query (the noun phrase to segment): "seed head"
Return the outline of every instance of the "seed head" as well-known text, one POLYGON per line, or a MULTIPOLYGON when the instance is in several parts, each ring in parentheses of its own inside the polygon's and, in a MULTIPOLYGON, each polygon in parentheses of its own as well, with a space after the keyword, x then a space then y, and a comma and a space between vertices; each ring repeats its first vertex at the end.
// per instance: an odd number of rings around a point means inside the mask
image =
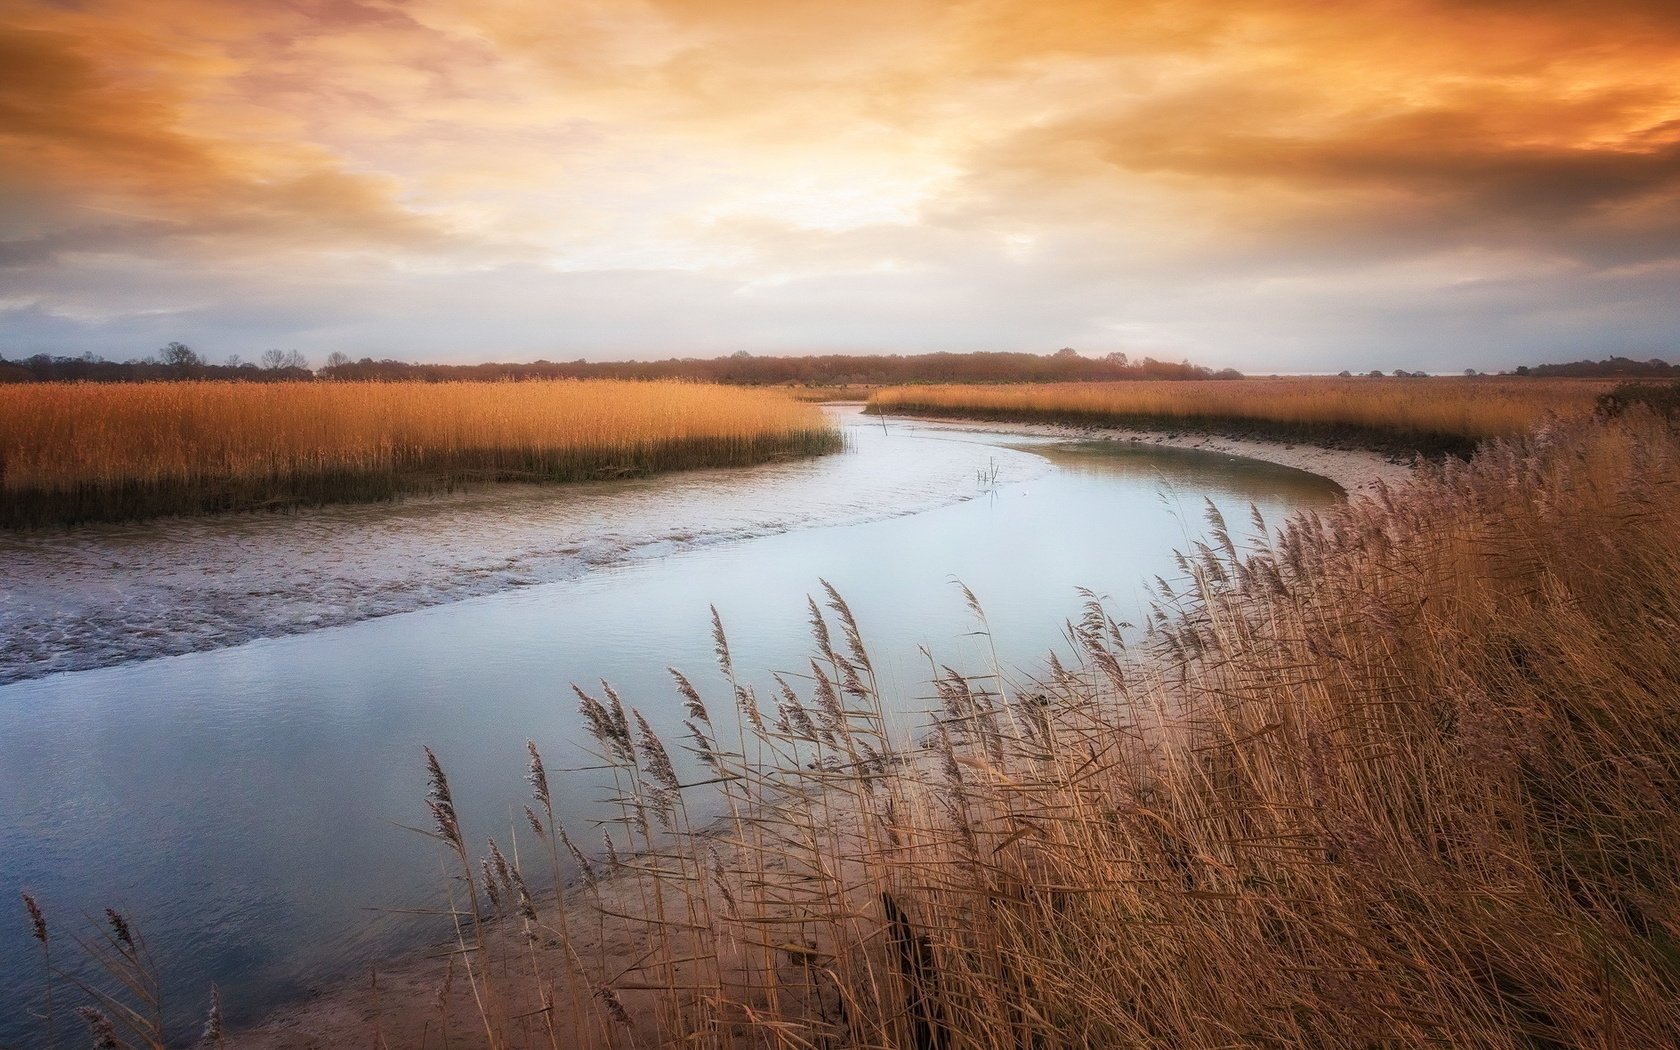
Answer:
POLYGON ((35 898, 29 892, 22 892, 20 896, 29 916, 33 936, 44 945, 49 942, 49 934, 43 911, 39 906, 35 898))
POLYGON ((595 871, 587 858, 570 838, 563 826, 556 823, 556 831, 561 841, 577 864, 587 886, 592 889, 596 888, 598 881, 595 871))
POLYGON ((652 730, 645 718, 638 710, 634 714, 639 732, 639 745, 648 773, 662 790, 674 794, 679 791, 680 786, 668 754, 662 742, 652 730))
POLYGON ((808 594, 807 599, 809 615, 809 622, 820 654, 827 658, 832 659, 833 655, 832 641, 826 621, 820 609, 814 600, 808 594))
POLYGON ((429 783, 429 798, 452 805, 452 797, 446 776, 437 757, 430 747, 424 747, 429 783))
POLYGON ((726 677, 731 679, 735 677, 732 659, 726 635, 717 609, 714 605, 710 607, 715 656, 726 677))
POLYGON ((120 1050, 124 1045, 119 1039, 114 1025, 109 1017, 99 1009, 89 1006, 78 1007, 78 1013, 88 1025, 95 1050, 120 1050))
POLYGON ((528 740, 527 745, 530 758, 528 777, 533 789, 533 798, 546 807, 550 805, 549 785, 542 759, 534 741, 528 740))
POLYGON ((434 817, 434 822, 440 836, 451 844, 460 847, 462 843, 458 822, 451 804, 437 799, 428 799, 427 804, 434 817))
POLYGON ((211 1003, 205 1026, 202 1034, 201 1041, 219 1047, 223 1044, 224 1033, 219 988, 212 983, 211 1003))
POLYGON ((108 907, 105 912, 114 937, 118 943, 131 950, 135 948, 135 944, 130 926, 125 916, 114 909, 108 907))
POLYGON ((484 857, 480 862, 485 892, 489 899, 493 910, 499 915, 502 910, 501 892, 497 882, 496 875, 489 857, 484 857))
POLYGON ((618 1023, 626 1027, 631 1027, 632 1022, 622 1002, 613 989, 603 984, 597 990, 596 996, 602 1001, 609 1016, 618 1023))
POLYGON ((674 679, 679 695, 683 698, 686 712, 689 718, 699 724, 710 726, 711 720, 697 689, 682 673, 673 667, 667 667, 668 672, 674 679))

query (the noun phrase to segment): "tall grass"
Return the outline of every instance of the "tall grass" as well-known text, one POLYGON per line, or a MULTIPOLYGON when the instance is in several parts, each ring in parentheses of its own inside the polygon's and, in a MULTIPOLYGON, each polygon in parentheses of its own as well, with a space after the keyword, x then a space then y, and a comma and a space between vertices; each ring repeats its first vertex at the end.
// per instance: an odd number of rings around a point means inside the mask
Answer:
POLYGON ((458 944, 434 963, 428 1000, 372 1009, 365 1024, 324 1033, 322 1045, 835 1047, 973 1050, 1107 1046, 1643 1047, 1680 1045, 1680 592, 1680 432, 1637 407, 1614 419, 1555 420, 1325 513, 1235 529, 1209 507, 1208 539, 1187 550, 1140 627, 1116 622, 1094 595, 1067 625, 1067 648, 1031 680, 946 668, 929 655, 928 721, 911 738, 894 731, 863 629, 833 590, 811 605, 812 659, 763 697, 738 676, 721 621, 712 630, 729 694, 709 699, 672 672, 691 735, 678 749, 608 687, 575 692, 599 759, 619 786, 584 845, 554 821, 541 753, 530 747, 528 828, 496 844, 459 825, 442 765, 427 754, 431 813, 450 862, 458 944), (581 880, 551 903, 532 887, 543 868, 556 885, 581 880))
POLYGON ((50 384, 0 386, 0 526, 22 526, 393 497, 403 492, 491 480, 574 481, 697 467, 745 465, 783 456, 819 454, 839 448, 840 438, 818 409, 770 392, 681 382, 554 381, 521 383, 162 383, 122 385, 50 384))
MULTIPOLYGON (((565 912, 527 912, 486 948, 480 972, 502 982, 496 1012, 455 1004, 491 1045, 987 1048, 1153 1046, 1680 1046, 1680 608, 1680 437, 1637 410, 1621 420, 1556 423, 1427 470, 1415 483, 1272 529, 1257 519, 1245 538, 1209 508, 1211 540, 1187 552, 1141 629, 1115 622, 1094 597, 1067 629, 1071 652, 1028 681, 930 664, 932 713, 917 739, 895 737, 859 626, 837 594, 812 607, 813 660, 768 699, 743 686, 711 706, 678 677, 702 771, 683 779, 665 746, 617 696, 580 694, 602 760, 616 768, 621 790, 606 820, 612 857, 586 864, 588 889, 565 912), (685 816, 692 795, 721 789, 726 819, 703 834, 685 816), (570 983, 590 993, 581 1017, 544 989, 570 983), (529 952, 565 929, 571 951, 529 952)), ((733 683, 727 639, 715 624, 719 659, 733 683)), ((502 894, 522 899, 519 879, 503 876, 502 894)))
POLYGON ((1230 381, 1179 381, 983 386, 911 386, 882 389, 870 395, 869 411, 895 413, 1091 423, 1170 429, 1236 429, 1301 440, 1339 439, 1374 447, 1467 455, 1481 439, 1519 435, 1549 413, 1576 415, 1592 411, 1595 397, 1611 384, 1596 381, 1477 378, 1355 378, 1305 377, 1230 381))

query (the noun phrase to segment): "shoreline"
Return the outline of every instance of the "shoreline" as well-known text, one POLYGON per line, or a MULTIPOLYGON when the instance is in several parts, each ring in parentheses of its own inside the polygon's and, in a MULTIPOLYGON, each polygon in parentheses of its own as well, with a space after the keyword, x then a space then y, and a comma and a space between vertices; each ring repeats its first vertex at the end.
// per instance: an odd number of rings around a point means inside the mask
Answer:
POLYGON ((1339 485, 1349 496, 1374 492, 1380 484, 1390 486, 1405 482, 1414 472, 1418 456, 1407 458, 1367 449, 1339 447, 1258 437, 1246 437, 1190 431, 1164 431, 1092 424, 1022 422, 910 414, 887 416, 888 420, 909 421, 928 429, 1057 438, 1063 440, 1118 441, 1141 447, 1156 446, 1209 452, 1259 460, 1315 474, 1339 485))
MULTIPOLYGON (((405 952, 370 964, 365 972, 335 980, 306 997, 276 1006, 255 1023, 229 1034, 228 1044, 243 1050, 317 1050, 351 1044, 423 1046, 436 1036, 445 996, 452 1001, 448 1012, 465 1018, 474 1007, 458 974, 451 988, 444 964, 456 948, 441 944, 405 952)), ((1274 440, 1072 424, 1026 423, 911 416, 890 416, 928 429, 1094 441, 1122 441, 1141 447, 1170 447, 1250 458, 1312 473, 1338 484, 1350 498, 1400 483, 1411 477, 1415 465, 1375 451, 1317 446, 1274 440)), ((575 876, 562 885, 563 908, 578 955, 608 963, 607 970, 634 969, 648 944, 626 931, 613 931, 597 918, 601 912, 631 915, 640 907, 646 888, 631 856, 619 871, 603 876, 591 887, 575 876)), ((636 995, 625 1000, 633 1037, 657 1030, 653 1004, 636 995)), ((695 834, 732 853, 727 818, 720 818, 695 834)), ((493 938, 513 938, 521 934, 510 918, 492 922, 493 938)), ((540 894, 552 903, 537 906, 546 927, 555 925, 553 886, 540 894)), ((545 954, 562 950, 556 939, 532 950, 545 954)), ((580 1023, 587 1028, 598 1021, 595 1008, 580 1023)), ((564 1013, 564 996, 556 1001, 556 1013, 564 1013)), ((839 808, 849 812, 853 800, 844 799, 839 808)))
POLYGON ((647 477, 560 485, 502 482, 378 503, 344 504, 277 512, 167 518, 23 533, 0 529, 0 557, 12 572, 0 611, 0 632, 12 643, 0 656, 0 688, 67 672, 98 671, 141 660, 220 650, 262 639, 279 639, 580 577, 596 569, 638 564, 660 557, 807 525, 875 520, 960 500, 972 485, 940 457, 913 472, 870 477, 848 452, 734 468, 707 468, 647 477))

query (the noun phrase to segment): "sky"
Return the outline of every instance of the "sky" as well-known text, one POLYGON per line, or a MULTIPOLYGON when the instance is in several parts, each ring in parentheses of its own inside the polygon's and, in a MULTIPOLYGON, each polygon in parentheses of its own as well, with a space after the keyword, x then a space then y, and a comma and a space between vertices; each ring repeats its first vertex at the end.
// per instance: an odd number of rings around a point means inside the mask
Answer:
POLYGON ((181 339, 212 360, 275 348, 428 361, 616 359, 754 353, 1113 350, 1253 371, 1485 368, 1616 354, 1680 358, 1680 1, 1661 0, 0 0, 0 356, 95 353, 121 361, 181 339))

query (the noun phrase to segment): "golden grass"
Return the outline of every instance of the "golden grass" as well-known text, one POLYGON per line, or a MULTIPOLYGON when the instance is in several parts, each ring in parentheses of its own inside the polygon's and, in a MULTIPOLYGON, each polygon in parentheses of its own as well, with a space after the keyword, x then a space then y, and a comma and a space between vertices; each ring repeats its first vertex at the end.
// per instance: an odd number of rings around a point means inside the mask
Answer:
POLYGON ((341 500, 388 498, 403 491, 480 480, 570 481, 703 466, 742 465, 780 456, 833 451, 841 441, 819 410, 771 391, 677 382, 538 381, 519 383, 251 383, 41 384, 0 386, 0 525, 29 525, 341 500))
POLYGON ((713 634, 731 694, 712 704, 676 677, 692 740, 670 748, 611 690, 577 694, 597 752, 620 786, 602 816, 608 856, 589 858, 553 819, 548 772, 532 746, 530 832, 483 855, 456 818, 444 768, 428 756, 435 835, 446 846, 458 945, 427 966, 422 996, 381 1006, 322 1045, 880 1048, 884 1050, 1057 1050, 1078 1047, 1529 1047, 1680 1046, 1680 592, 1680 432, 1638 409, 1619 419, 1554 422, 1424 470, 1413 484, 1242 535, 1210 509, 1208 540, 1186 551, 1140 630, 1116 623, 1094 598, 1068 627, 1071 659, 1052 659, 1032 680, 932 667, 931 714, 914 739, 895 732, 859 626, 839 594, 811 604, 812 660, 766 698, 738 679, 721 623, 713 634), (690 802, 720 792, 721 827, 698 829, 690 802), (583 883, 571 894, 532 892, 538 867, 583 883))
MULTIPOLYGON (((1680 616, 1680 438, 1637 412, 1628 421, 1561 423, 1426 472, 1415 484, 1241 538, 1216 516, 1140 632, 1115 623, 1094 601, 1069 629, 1079 657, 1026 682, 940 670, 931 692, 939 704, 917 742, 893 735, 860 630, 837 594, 812 612, 816 651, 805 673, 768 704, 747 687, 711 708, 679 681, 704 771, 678 774, 665 747, 616 696, 584 697, 585 717, 622 790, 604 822, 618 847, 582 892, 555 909, 519 908, 521 879, 487 873, 504 903, 460 904, 463 918, 505 914, 500 936, 463 936, 474 992, 451 1000, 477 1045, 694 1045, 996 1050, 1102 1046, 1659 1046, 1680 1040, 1680 652, 1672 643, 1680 616), (699 783, 721 785, 728 817, 722 832, 695 833, 684 808, 699 783), (613 958, 590 954, 605 943, 630 945, 613 958)), ((463 831, 441 826, 469 879, 463 831)), ((736 680, 720 626, 717 650, 728 678, 736 680)))
POLYGON ((910 386, 881 389, 870 396, 871 411, 1112 424, 1156 428, 1250 428, 1290 437, 1317 438, 1343 436, 1384 445, 1409 442, 1429 451, 1468 452, 1479 439, 1520 434, 1547 414, 1579 415, 1591 411, 1595 397, 1614 384, 1599 381, 1479 378, 1355 378, 1305 377, 1222 381, 1166 381, 988 386, 910 386))

